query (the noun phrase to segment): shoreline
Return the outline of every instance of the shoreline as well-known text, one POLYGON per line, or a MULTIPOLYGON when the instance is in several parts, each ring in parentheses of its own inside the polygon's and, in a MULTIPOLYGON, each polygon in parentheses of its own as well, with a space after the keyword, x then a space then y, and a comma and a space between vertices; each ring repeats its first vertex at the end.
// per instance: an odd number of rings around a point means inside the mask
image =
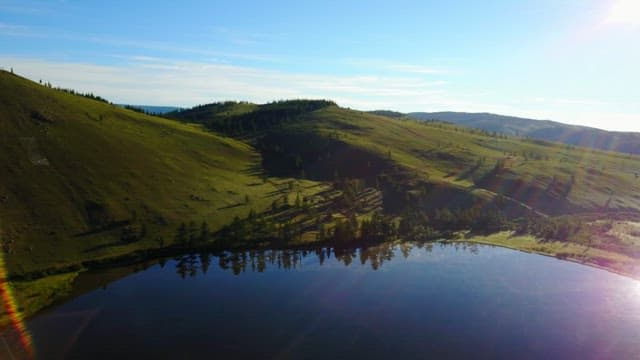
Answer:
MULTIPOLYGON (((461 232, 462 237, 455 239, 437 239, 425 242, 439 243, 466 243, 500 247, 521 252, 549 257, 602 270, 638 281, 640 281, 640 272, 625 270, 625 263, 622 259, 629 261, 637 261, 636 269, 640 269, 640 261, 634 259, 622 254, 571 243, 549 242, 540 242, 536 239, 527 235, 517 236, 510 232, 500 232, 489 235, 479 235, 467 237, 469 233, 461 232), (596 251, 606 256, 600 258, 609 262, 609 266, 600 264, 596 261, 590 261, 584 254, 590 250, 596 251), (555 250, 573 247, 574 253, 553 251, 555 250), (582 257, 578 256, 577 250, 583 251, 582 257)), ((176 247, 169 247, 130 253, 126 255, 113 258, 87 262, 57 269, 54 273, 49 272, 47 276, 30 279, 6 279, 14 287, 29 288, 31 284, 45 283, 44 289, 52 295, 59 290, 68 289, 72 285, 68 281, 83 272, 137 265, 156 261, 174 256, 197 252, 208 251, 212 252, 223 251, 245 251, 258 248, 269 249, 290 249, 339 248, 348 244, 324 243, 284 246, 269 246, 264 243, 253 246, 244 245, 233 248, 223 248, 216 246, 206 246, 188 249, 176 247), (62 282, 55 283, 55 279, 66 279, 62 282)), ((59 298, 46 303, 32 304, 22 304, 24 317, 30 318, 53 305, 70 294, 59 294, 59 298)), ((397 239, 378 243, 359 243, 349 244, 349 247, 361 248, 367 246, 375 246, 386 243, 394 245, 407 241, 397 239)), ((5 314, 1 314, 0 319, 0 332, 5 329, 8 321, 5 314)))
MULTIPOLYGON (((600 264, 594 261, 589 261, 584 258, 580 258, 568 253, 563 253, 561 257, 550 249, 546 251, 538 249, 529 249, 525 247, 520 247, 516 245, 488 240, 482 238, 490 238, 502 233, 492 234, 492 235, 450 240, 446 240, 443 242, 458 243, 470 243, 494 246, 505 248, 516 251, 548 257, 554 258, 558 260, 571 262, 577 264, 591 267, 629 278, 640 282, 640 273, 632 271, 628 271, 612 266, 608 266, 600 264)), ((613 256, 626 256, 626 255, 586 246, 584 251, 593 250, 605 252, 613 256)), ((614 261, 616 259, 609 259, 613 265, 622 265, 623 263, 614 261)), ((539 241, 538 245, 544 247, 544 243, 539 241)), ((637 267, 640 269, 640 260, 639 258, 637 267)))

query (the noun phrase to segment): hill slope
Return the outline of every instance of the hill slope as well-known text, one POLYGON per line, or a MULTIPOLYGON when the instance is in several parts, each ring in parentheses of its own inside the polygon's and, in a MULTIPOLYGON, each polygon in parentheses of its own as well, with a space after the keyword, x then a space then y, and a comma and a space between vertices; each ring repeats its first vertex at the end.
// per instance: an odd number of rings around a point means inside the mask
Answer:
MULTIPOLYGON (((288 163, 289 175, 295 175, 295 171, 304 170, 306 175, 318 180, 331 179, 335 173, 351 177, 367 172, 358 166, 364 164, 364 168, 376 167, 375 161, 389 160, 422 181, 447 185, 477 193, 482 189, 495 193, 501 193, 550 215, 607 210, 640 210, 640 199, 636 193, 640 190, 640 181, 637 176, 640 171, 640 160, 634 156, 509 137, 497 136, 452 125, 390 118, 369 113, 340 108, 334 104, 319 102, 316 107, 294 116, 280 117, 281 121, 271 122, 266 114, 277 104, 260 105, 251 110, 224 117, 201 119, 202 123, 217 131, 254 143, 262 151, 265 168, 270 169, 269 159, 277 159, 280 172, 288 163), (327 139, 355 151, 361 151, 360 160, 353 160, 343 167, 329 154, 322 155, 327 139), (500 171, 490 173, 499 162, 501 166, 500 171), (312 146, 320 146, 322 150, 310 151, 312 146), (326 139, 324 143, 310 140, 318 138, 326 139)), ((385 168, 381 165, 370 173, 377 174, 385 168)), ((186 120, 189 116, 188 110, 182 113, 186 120)))
POLYGON ((76 263, 80 260, 104 258, 127 253, 137 249, 160 247, 172 243, 177 226, 182 223, 206 221, 213 232, 237 216, 245 216, 252 208, 260 212, 272 203, 267 194, 277 192, 278 180, 264 182, 259 172, 260 156, 247 144, 201 130, 199 126, 183 124, 126 110, 117 106, 48 88, 6 72, 0 72, 0 234, 10 273, 15 274, 76 263), (132 235, 136 241, 121 242, 121 238, 132 235))
POLYGON ((405 115, 412 118, 423 120, 437 120, 449 122, 459 125, 481 129, 488 131, 534 138, 550 141, 604 150, 608 150, 626 153, 640 154, 640 133, 607 131, 589 127, 572 125, 546 120, 538 120, 485 113, 438 112, 413 112, 405 115))

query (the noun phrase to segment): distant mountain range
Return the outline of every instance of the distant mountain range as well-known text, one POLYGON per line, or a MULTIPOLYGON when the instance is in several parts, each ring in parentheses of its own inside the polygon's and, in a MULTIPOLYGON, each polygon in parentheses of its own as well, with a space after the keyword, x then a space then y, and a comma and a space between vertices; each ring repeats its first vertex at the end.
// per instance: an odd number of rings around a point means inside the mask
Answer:
POLYGON ((607 131, 591 127, 572 125, 546 120, 539 120, 486 113, 440 112, 415 112, 404 114, 396 112, 381 110, 373 113, 395 118, 406 117, 421 120, 438 120, 474 128, 483 129, 489 131, 538 139, 605 150, 636 154, 640 154, 640 133, 607 131))

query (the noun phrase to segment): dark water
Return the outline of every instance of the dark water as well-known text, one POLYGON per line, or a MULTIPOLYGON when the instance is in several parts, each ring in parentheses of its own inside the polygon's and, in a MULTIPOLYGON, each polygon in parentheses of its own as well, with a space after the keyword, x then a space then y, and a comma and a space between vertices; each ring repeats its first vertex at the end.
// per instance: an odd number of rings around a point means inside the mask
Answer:
POLYGON ((111 283, 105 288, 87 293, 39 315, 27 323, 39 358, 117 359, 136 358, 164 359, 245 358, 451 358, 610 358, 625 359, 640 358, 640 283, 608 272, 550 258, 495 247, 436 244, 431 247, 385 247, 337 252, 279 252, 228 254, 222 257, 197 255, 167 262, 162 268, 158 265, 111 283))

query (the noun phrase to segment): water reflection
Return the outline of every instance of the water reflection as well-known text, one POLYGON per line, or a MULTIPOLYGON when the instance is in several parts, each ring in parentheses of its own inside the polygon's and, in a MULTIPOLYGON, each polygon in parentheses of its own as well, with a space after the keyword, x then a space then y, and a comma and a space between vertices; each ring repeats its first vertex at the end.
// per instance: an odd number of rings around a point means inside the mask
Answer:
MULTIPOLYGON (((260 249, 237 251, 227 251, 211 253, 193 253, 174 257, 176 274, 183 278, 194 277, 200 274, 206 274, 212 264, 217 265, 220 269, 231 272, 236 275, 246 272, 263 272, 271 268, 290 270, 298 269, 306 260, 315 259, 319 265, 324 265, 327 260, 333 257, 338 262, 348 267, 355 263, 364 266, 368 265, 373 271, 377 270, 396 256, 401 255, 406 260, 414 249, 420 249, 430 254, 434 246, 445 247, 451 247, 456 250, 478 254, 479 248, 476 244, 466 243, 413 243, 403 242, 401 243, 385 243, 372 246, 353 248, 336 247, 332 248, 327 247, 294 249, 260 249)), ((166 265, 166 259, 159 262, 162 268, 166 265)))
POLYGON ((428 243, 394 243, 360 248, 254 249, 244 251, 188 254, 162 260, 159 267, 152 262, 123 270, 111 269, 82 275, 84 294, 42 313, 27 322, 38 351, 45 358, 315 358, 337 357, 342 358, 478 358, 636 358, 640 351, 640 340, 636 335, 640 322, 640 303, 631 289, 637 282, 611 273, 552 258, 483 245, 428 243), (86 292, 91 281, 109 285, 107 289, 86 292), (126 276, 125 271, 139 271, 134 276, 126 276))

